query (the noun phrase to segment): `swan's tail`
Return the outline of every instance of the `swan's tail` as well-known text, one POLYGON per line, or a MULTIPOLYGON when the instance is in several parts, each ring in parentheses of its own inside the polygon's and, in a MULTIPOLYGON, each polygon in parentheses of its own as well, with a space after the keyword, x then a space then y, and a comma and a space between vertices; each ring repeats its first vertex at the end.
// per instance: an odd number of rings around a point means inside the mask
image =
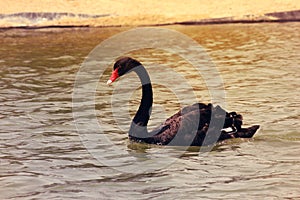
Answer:
MULTIPOLYGON (((243 120, 243 119, 242 115, 238 114, 235 112, 229 112, 231 113, 226 112, 226 116, 223 128, 221 131, 221 134, 219 140, 223 140, 231 138, 249 138, 253 137, 253 136, 259 128, 261 126, 257 125, 254 125, 250 127, 246 128, 242 128, 243 120)), ((217 106, 214 109, 218 110, 215 112, 217 113, 221 111, 225 112, 221 107, 217 106)))
POLYGON ((247 128, 242 128, 238 131, 235 133, 234 134, 235 138, 249 138, 253 137, 253 136, 259 128, 261 126, 257 125, 252 126, 247 128))

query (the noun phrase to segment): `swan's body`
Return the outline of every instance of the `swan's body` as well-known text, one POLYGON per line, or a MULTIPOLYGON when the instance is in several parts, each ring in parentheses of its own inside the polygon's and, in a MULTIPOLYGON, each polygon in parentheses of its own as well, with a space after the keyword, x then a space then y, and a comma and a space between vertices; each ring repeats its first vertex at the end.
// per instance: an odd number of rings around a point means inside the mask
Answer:
POLYGON ((147 129, 147 125, 150 118, 153 96, 152 87, 148 73, 141 63, 129 57, 119 59, 114 65, 114 70, 108 82, 106 83, 110 84, 116 80, 120 76, 132 71, 136 72, 140 79, 142 84, 142 99, 138 110, 132 121, 129 132, 129 138, 134 141, 143 142, 151 144, 172 145, 187 145, 196 146, 207 145, 230 138, 251 138, 260 126, 258 124, 248 128, 241 128, 242 122, 242 116, 234 112, 228 113, 220 107, 209 104, 198 103, 185 107, 175 114, 167 119, 166 121, 152 131, 150 133, 147 129))

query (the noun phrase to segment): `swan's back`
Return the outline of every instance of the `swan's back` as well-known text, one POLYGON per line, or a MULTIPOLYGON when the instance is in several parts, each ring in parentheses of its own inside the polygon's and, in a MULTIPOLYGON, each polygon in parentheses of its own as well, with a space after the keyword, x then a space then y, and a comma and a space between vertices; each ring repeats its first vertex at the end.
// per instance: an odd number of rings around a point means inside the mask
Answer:
MULTIPOLYGON (((197 146, 203 145, 204 140, 206 137, 206 144, 214 143, 214 142, 231 138, 246 137, 248 138, 253 136, 259 126, 255 126, 245 129, 241 129, 242 121, 242 116, 234 112, 229 113, 227 112, 219 106, 214 107, 210 104, 197 103, 190 106, 185 107, 170 117, 158 127, 149 133, 148 137, 143 139, 144 142, 155 144, 166 145, 177 145, 184 146, 188 145, 197 146), (221 129, 216 127, 210 127, 211 123, 210 124, 211 120, 215 120, 214 124, 222 123, 224 124, 221 129), (219 138, 216 134, 220 134, 219 138), (224 114, 225 116, 225 122, 224 119, 224 114)), ((140 139, 132 137, 131 139, 141 141, 140 139)))

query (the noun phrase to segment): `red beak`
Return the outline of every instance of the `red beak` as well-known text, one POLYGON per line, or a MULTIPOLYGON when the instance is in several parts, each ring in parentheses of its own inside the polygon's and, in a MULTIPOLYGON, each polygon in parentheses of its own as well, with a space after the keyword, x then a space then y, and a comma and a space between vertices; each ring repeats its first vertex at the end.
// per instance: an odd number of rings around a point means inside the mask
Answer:
POLYGON ((107 82, 108 86, 109 85, 115 81, 119 76, 118 72, 118 68, 116 68, 112 73, 111 77, 110 78, 107 82))

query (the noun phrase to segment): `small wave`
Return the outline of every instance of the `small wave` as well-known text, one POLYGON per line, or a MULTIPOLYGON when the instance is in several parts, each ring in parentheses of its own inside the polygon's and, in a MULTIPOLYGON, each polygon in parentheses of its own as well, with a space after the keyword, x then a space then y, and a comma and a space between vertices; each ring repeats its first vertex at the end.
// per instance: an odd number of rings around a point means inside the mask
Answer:
POLYGON ((93 15, 85 14, 77 14, 65 12, 61 13, 55 12, 19 12, 21 13, 5 14, 0 14, 0 19, 18 18, 22 18, 30 20, 35 20, 33 21, 40 20, 50 20, 48 21, 59 19, 63 17, 80 18, 97 18, 110 16, 110 14, 93 15))

